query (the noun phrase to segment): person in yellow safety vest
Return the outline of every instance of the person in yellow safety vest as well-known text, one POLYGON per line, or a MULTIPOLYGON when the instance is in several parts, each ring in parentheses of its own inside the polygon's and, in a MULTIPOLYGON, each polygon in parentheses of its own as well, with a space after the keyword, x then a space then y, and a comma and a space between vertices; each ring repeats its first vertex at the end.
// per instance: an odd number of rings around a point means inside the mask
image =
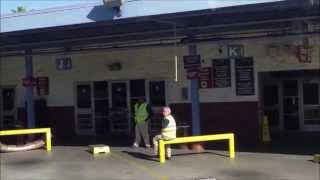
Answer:
MULTIPOLYGON (((158 143, 160 139, 165 140, 171 140, 176 138, 176 122, 174 118, 171 114, 171 110, 170 107, 164 107, 162 113, 164 117, 162 120, 162 125, 161 134, 157 135, 153 138, 154 152, 155 155, 158 155, 158 143)), ((166 145, 166 156, 169 160, 171 157, 171 149, 170 145, 166 145)))
POLYGON ((135 131, 135 140, 133 144, 133 147, 139 147, 141 139, 141 135, 142 136, 146 147, 148 148, 152 147, 150 145, 149 132, 148 134, 149 128, 149 120, 151 119, 152 113, 151 107, 146 103, 144 97, 138 97, 138 101, 137 102, 134 106, 134 111, 135 131))

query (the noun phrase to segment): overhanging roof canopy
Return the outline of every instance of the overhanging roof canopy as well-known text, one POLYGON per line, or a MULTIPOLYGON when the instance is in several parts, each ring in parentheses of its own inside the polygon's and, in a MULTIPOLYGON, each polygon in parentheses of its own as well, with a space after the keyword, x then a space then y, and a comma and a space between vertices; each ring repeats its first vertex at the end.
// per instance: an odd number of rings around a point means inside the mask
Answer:
POLYGON ((277 2, 229 7, 176 13, 134 17, 112 20, 102 20, 98 22, 90 22, 78 24, 60 26, 10 32, 4 32, 0 34, 0 51, 22 50, 27 49, 74 46, 76 45, 121 42, 125 42, 150 39, 156 39, 173 36, 173 28, 176 24, 177 36, 180 37, 202 34, 254 28, 266 29, 274 27, 279 27, 291 26, 291 22, 299 20, 307 20, 320 21, 320 13, 319 6, 311 6, 308 0, 290 0, 277 2))

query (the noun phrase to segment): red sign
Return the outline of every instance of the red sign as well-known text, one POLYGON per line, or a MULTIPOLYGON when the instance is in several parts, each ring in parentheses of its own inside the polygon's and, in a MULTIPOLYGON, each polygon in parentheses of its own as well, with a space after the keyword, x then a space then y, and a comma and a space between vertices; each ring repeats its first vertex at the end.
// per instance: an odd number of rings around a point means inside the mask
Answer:
POLYGON ((23 86, 28 87, 32 86, 36 86, 37 84, 37 82, 35 78, 34 77, 30 77, 28 78, 24 78, 23 81, 23 86))
POLYGON ((188 69, 187 72, 187 79, 198 79, 199 69, 188 69))
POLYGON ((49 81, 48 77, 37 77, 37 94, 40 96, 44 95, 48 95, 49 93, 49 81))
POLYGON ((198 75, 199 79, 199 88, 205 89, 208 88, 212 88, 212 68, 208 67, 204 67, 206 68, 201 68, 198 75))
POLYGON ((312 49, 309 47, 301 46, 297 46, 297 50, 296 57, 297 57, 299 62, 302 63, 311 63, 311 61, 312 49))

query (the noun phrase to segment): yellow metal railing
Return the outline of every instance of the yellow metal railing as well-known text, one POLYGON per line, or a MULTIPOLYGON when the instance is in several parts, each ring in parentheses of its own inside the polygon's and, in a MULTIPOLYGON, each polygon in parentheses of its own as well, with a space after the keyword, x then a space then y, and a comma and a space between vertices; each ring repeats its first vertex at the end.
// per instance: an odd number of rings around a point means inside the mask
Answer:
POLYGON ((18 135, 30 134, 34 134, 45 133, 46 135, 46 149, 47 151, 51 151, 52 147, 51 146, 51 129, 49 128, 37 128, 33 129, 27 129, 11 130, 6 130, 0 131, 0 136, 18 135))
POLYGON ((222 140, 229 140, 229 155, 231 159, 235 158, 235 151, 234 134, 232 133, 228 133, 226 134, 207 135, 198 136, 194 136, 177 138, 172 140, 159 140, 159 155, 160 163, 165 163, 165 145, 174 144, 184 143, 201 142, 207 141, 222 140))

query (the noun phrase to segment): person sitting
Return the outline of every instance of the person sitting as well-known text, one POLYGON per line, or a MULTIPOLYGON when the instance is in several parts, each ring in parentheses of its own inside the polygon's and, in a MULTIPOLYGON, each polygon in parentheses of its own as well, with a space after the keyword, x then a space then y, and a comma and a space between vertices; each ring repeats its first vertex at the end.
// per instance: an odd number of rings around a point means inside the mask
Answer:
MULTIPOLYGON (((170 107, 164 107, 162 113, 164 117, 162 120, 162 125, 161 134, 157 135, 153 138, 154 152, 155 155, 158 155, 158 144, 159 140, 171 140, 176 138, 176 122, 174 118, 171 114, 171 111, 170 107)), ((171 149, 170 145, 167 145, 166 148, 166 156, 169 160, 171 157, 171 149)))

